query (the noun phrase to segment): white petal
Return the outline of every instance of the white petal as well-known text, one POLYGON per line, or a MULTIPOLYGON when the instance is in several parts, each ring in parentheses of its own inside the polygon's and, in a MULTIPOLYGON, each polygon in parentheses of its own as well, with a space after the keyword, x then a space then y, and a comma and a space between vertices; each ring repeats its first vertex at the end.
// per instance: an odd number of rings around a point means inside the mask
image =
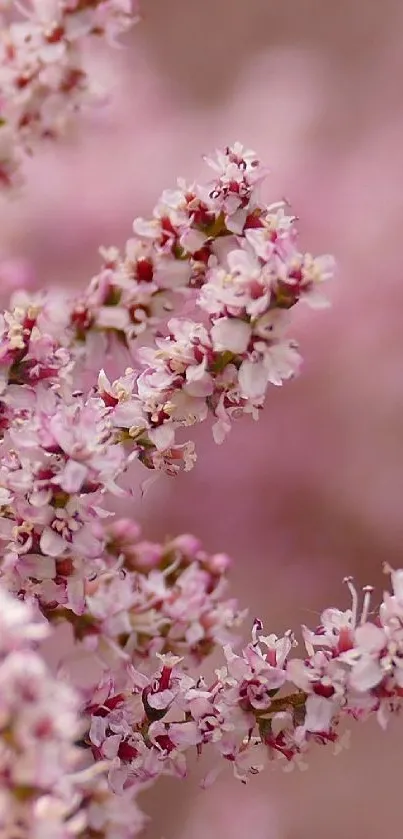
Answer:
POLYGON ((365 656, 356 663, 354 665, 350 677, 350 683, 351 687, 360 692, 366 692, 380 683, 383 677, 382 671, 378 662, 374 660, 369 656, 365 656))
POLYGON ((304 726, 308 732, 325 732, 329 731, 335 708, 334 704, 331 700, 315 695, 310 695, 307 700, 306 705, 306 716, 304 726))
POLYGON ((253 362, 249 360, 245 360, 242 364, 239 371, 239 383, 243 397, 254 399, 260 399, 264 397, 268 379, 268 375, 265 366, 263 362, 253 362))
POLYGON ((51 528, 46 527, 41 535, 40 544, 41 551, 46 555, 47 554, 52 557, 56 557, 61 555, 68 546, 61 536, 51 529, 51 528))
POLYGON ((246 352, 249 342, 251 334, 251 326, 247 323, 234 318, 221 318, 216 322, 212 328, 211 333, 214 350, 221 351, 227 350, 237 354, 246 352))

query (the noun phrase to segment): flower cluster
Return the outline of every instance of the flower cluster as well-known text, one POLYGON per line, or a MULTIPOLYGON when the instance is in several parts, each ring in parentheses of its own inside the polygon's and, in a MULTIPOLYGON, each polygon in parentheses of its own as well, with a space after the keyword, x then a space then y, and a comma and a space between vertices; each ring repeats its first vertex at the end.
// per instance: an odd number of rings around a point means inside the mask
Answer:
MULTIPOLYGON (((218 753, 218 770, 228 762, 242 782, 276 758, 286 766, 300 764, 313 743, 343 747, 343 720, 376 717, 382 728, 400 708, 403 696, 403 570, 390 571, 392 588, 371 618, 371 588, 365 588, 361 612, 352 579, 346 580, 353 599, 351 610, 325 609, 315 630, 302 627, 304 655, 296 659, 294 633, 263 636, 260 620, 254 623, 251 641, 240 651, 236 633, 245 614, 226 593, 229 558, 224 554, 208 554, 195 537, 183 535, 160 544, 145 541, 133 520, 111 518, 106 497, 128 495, 121 480, 133 460, 171 475, 194 466, 194 442, 178 442, 177 431, 211 417, 215 442, 222 443, 237 416, 259 417, 269 384, 278 386, 298 372, 301 357, 287 330, 291 309, 301 300, 316 308, 327 304, 321 288, 333 272, 333 259, 299 250, 295 219, 284 202, 266 205, 260 194, 265 173, 254 152, 237 143, 206 160, 215 176, 206 186, 179 180, 176 189, 163 192, 150 219, 136 219, 126 249, 102 248, 102 269, 78 297, 19 293, 0 323, 0 836, 22 839, 133 839, 146 822, 135 801, 138 791, 162 775, 186 776, 188 755, 211 747, 218 753), (120 344, 132 365, 112 382, 99 366, 88 390, 91 359, 120 344), (217 648, 223 649, 224 663, 210 679, 192 673, 217 648), (56 647, 59 629, 68 631, 56 665, 47 664, 44 644, 49 637, 56 647), (68 664, 81 658, 92 665, 81 682, 68 664), (139 336, 148 346, 137 349, 139 336)), ((86 43, 100 37, 113 45, 138 17, 136 0, 67 0, 0 0, 0 186, 8 190, 20 183, 22 163, 42 138, 57 139, 72 116, 99 95, 85 64, 86 43)))
POLYGON ((176 429, 212 417, 215 442, 223 442, 234 418, 247 413, 256 419, 264 403, 268 384, 280 385, 298 371, 300 359, 295 342, 288 337, 289 310, 301 299, 313 306, 327 305, 321 286, 333 273, 333 260, 328 256, 315 257, 298 249, 294 216, 287 215, 284 203, 263 207, 257 190, 265 174, 255 155, 237 143, 209 161, 216 173, 215 181, 207 186, 178 184, 178 190, 163 193, 151 221, 135 220, 134 230, 138 237, 128 242, 125 259, 108 250, 106 268, 93 280, 87 298, 82 299, 72 315, 82 339, 90 328, 114 330, 127 343, 141 331, 153 327, 172 307, 173 293, 185 300, 185 315, 169 319, 166 328, 155 335, 154 346, 139 350, 136 354, 144 372, 130 371, 111 384, 103 373, 99 380, 99 394, 112 409, 110 418, 126 440, 131 440, 144 465, 174 474, 181 468, 190 469, 195 459, 192 443, 176 445, 176 429), (187 315, 196 308, 198 321, 187 315))
POLYGON ((19 413, 14 414, 13 423, 5 434, 0 460, 1 508, 0 539, 5 541, 3 571, 12 590, 34 593, 44 602, 64 602, 79 612, 83 608, 84 582, 95 570, 103 549, 103 535, 97 533, 97 523, 102 515, 108 515, 99 504, 106 492, 121 493, 114 480, 128 466, 122 447, 111 443, 112 429, 105 414, 104 405, 98 398, 84 398, 76 393, 66 402, 60 394, 48 387, 20 394, 19 413))
MULTIPOLYGON (((163 774, 187 775, 187 755, 211 745, 243 782, 276 757, 286 765, 299 764, 313 743, 343 745, 342 719, 364 719, 374 713, 382 727, 400 707, 403 692, 403 571, 391 571, 393 594, 386 593, 376 618, 369 620, 371 590, 367 587, 360 616, 356 591, 348 579, 353 601, 352 610, 327 609, 314 632, 303 626, 304 658, 294 658, 294 634, 263 636, 260 621, 254 623, 251 642, 238 653, 236 633, 244 615, 226 594, 228 556, 206 553, 196 538, 186 535, 158 544, 144 540, 134 521, 109 519, 107 494, 124 495, 121 479, 133 460, 173 475, 194 465, 193 441, 177 442, 177 431, 212 416, 214 440, 222 442, 235 418, 246 413, 257 419, 269 384, 280 385, 297 371, 301 357, 287 333, 290 311, 300 299, 314 306, 323 306, 322 285, 332 274, 333 260, 298 251, 295 222, 284 204, 265 206, 258 194, 264 173, 254 153, 236 144, 208 162, 215 171, 215 182, 206 186, 179 184, 177 190, 163 193, 151 220, 137 219, 123 257, 114 249, 103 250, 104 266, 81 296, 70 301, 48 295, 19 295, 0 321, 0 541, 3 546, 0 568, 0 667, 3 690, 0 706, 0 830, 23 837, 130 839, 144 826, 136 801, 137 792, 163 774), (56 633, 62 624, 70 626, 69 659, 89 656, 96 669, 85 685, 73 690, 65 681, 69 666, 60 662, 57 681, 35 647, 53 626, 56 633), (88 362, 105 340, 120 343, 134 364, 112 382, 103 369, 88 393, 88 362), (191 674, 216 647, 224 650, 224 665, 209 679, 191 674), (138 350, 135 342, 142 332, 151 345, 138 350)), ((83 22, 124 3, 78 3, 57 6, 61 14, 78 14, 83 22)))
MULTIPOLYGON (((72 369, 72 359, 67 349, 60 345, 60 341, 51 332, 51 325, 45 323, 46 309, 38 305, 34 305, 27 299, 25 305, 15 306, 12 310, 1 313, 0 318, 0 396, 4 395, 8 385, 27 385, 34 386, 44 380, 50 385, 60 384, 61 377, 68 380, 72 369)), ((7 395, 10 399, 13 388, 7 395)))
POLYGON ((74 835, 68 823, 75 794, 74 787, 69 782, 69 776, 76 767, 78 751, 73 744, 81 732, 78 714, 80 701, 73 690, 53 677, 35 647, 48 634, 48 627, 37 619, 28 605, 15 600, 1 587, 0 592, 0 672, 1 688, 0 711, 0 835, 25 837, 54 836, 61 839, 74 835))
POLYGON ((266 337, 271 328, 266 316, 269 311, 289 309, 302 297, 313 306, 327 305, 320 285, 333 274, 333 260, 328 256, 315 258, 298 250, 295 217, 287 214, 284 201, 266 206, 259 196, 259 188, 267 173, 253 152, 236 143, 207 162, 214 171, 215 178, 207 184, 188 184, 179 178, 176 190, 164 190, 154 209, 152 220, 136 219, 133 224, 134 238, 129 239, 123 255, 115 248, 102 248, 103 267, 73 309, 72 322, 79 337, 83 338, 92 329, 113 331, 128 343, 148 328, 156 329, 174 308, 177 313, 182 298, 188 311, 197 306, 213 327, 217 320, 212 349, 217 352, 229 341, 234 353, 243 352, 248 345, 266 337), (252 325, 250 330, 241 327, 235 328, 240 320, 252 325), (229 329, 223 319, 232 321, 229 329))
POLYGON ((101 95, 86 69, 83 51, 86 41, 92 37, 102 37, 111 44, 134 23, 138 15, 131 0, 29 0, 26 7, 16 2, 4 4, 2 22, 0 11, 0 186, 7 189, 19 185, 21 178, 20 167, 24 154, 31 154, 38 139, 59 137, 70 117, 101 95))
MULTIPOLYGON (((378 612, 370 619, 371 587, 365 587, 362 612, 358 614, 358 597, 350 578, 346 581, 352 593, 352 608, 344 612, 332 607, 323 612, 319 626, 312 630, 302 626, 305 656, 299 660, 292 655, 297 643, 293 634, 262 636, 262 624, 255 620, 250 643, 239 653, 219 635, 214 640, 223 646, 225 662, 211 680, 191 676, 188 669, 188 653, 192 654, 192 638, 185 638, 182 657, 173 654, 178 638, 149 625, 128 628, 121 619, 128 605, 110 611, 109 631, 105 625, 105 614, 99 615, 99 581, 88 596, 88 637, 102 633, 120 647, 121 655, 107 661, 99 643, 91 646, 93 656, 101 661, 104 673, 99 683, 78 693, 50 673, 36 647, 50 632, 43 615, 0 588, 0 666, 2 685, 0 728, 2 788, 1 827, 24 837, 55 836, 61 839, 85 836, 90 829, 106 839, 128 839, 140 831, 145 821, 135 802, 138 791, 165 773, 184 779, 187 773, 187 757, 194 751, 199 757, 208 745, 224 760, 205 777, 204 785, 210 783, 227 761, 241 782, 260 771, 274 758, 285 766, 300 765, 312 744, 331 744, 336 751, 344 746, 343 719, 363 720, 374 714, 383 728, 391 714, 400 711, 403 695, 403 569, 391 572, 392 592, 385 593, 378 612), (141 642, 142 631, 165 637, 167 648, 145 647, 141 642), (120 635, 136 632, 140 643, 129 647, 120 635), (91 753, 94 764, 81 769, 85 749, 91 753), (151 667, 155 651, 160 663, 156 670, 151 667)), ((111 555, 119 553, 122 568, 146 576, 175 559, 179 579, 192 565, 192 555, 208 571, 211 586, 228 562, 220 555, 208 557, 192 537, 182 537, 164 547, 141 542, 138 534, 123 521, 109 529, 108 548, 111 555)), ((85 641, 86 632, 76 634, 74 645, 85 641)), ((182 614, 179 619, 182 635, 186 621, 182 614)), ((198 623, 189 615, 189 629, 198 623)), ((173 604, 177 596, 173 582, 173 604)))
MULTIPOLYGON (((238 610, 236 601, 225 597, 230 558, 223 554, 209 555, 203 550, 199 541, 190 535, 184 535, 161 544, 140 540, 140 530, 133 521, 118 520, 105 527, 105 549, 102 561, 98 560, 98 575, 86 580, 85 596, 80 613, 66 612, 65 601, 44 603, 44 612, 53 624, 67 619, 73 627, 74 638, 107 664, 109 672, 119 670, 123 661, 140 661, 144 664, 158 654, 171 652, 185 656, 197 665, 215 648, 235 640, 235 633, 245 615, 238 610)), ((58 564, 59 570, 63 566, 67 578, 68 564, 62 561, 58 564)))
POLYGON ((312 631, 302 627, 307 656, 301 660, 289 656, 297 643, 290 631, 280 638, 274 635, 261 636, 261 622, 255 621, 251 641, 239 655, 228 645, 224 646, 225 666, 216 672, 212 683, 192 678, 181 665, 181 659, 171 655, 160 655, 161 665, 150 677, 132 667, 126 670, 125 685, 110 680, 100 685, 86 710, 91 719, 87 741, 96 758, 109 761, 109 782, 117 792, 146 783, 165 773, 183 778, 186 774, 186 753, 194 749, 199 755, 208 743, 232 766, 236 776, 243 781, 262 770, 269 760, 277 758, 285 765, 300 764, 312 744, 332 744, 336 751, 342 748, 345 737, 341 724, 344 718, 365 719, 374 713, 383 727, 389 716, 400 709, 403 696, 403 570, 392 572, 393 594, 385 593, 379 612, 373 621, 368 620, 369 589, 365 589, 364 606, 361 617, 356 614, 357 595, 353 588, 353 609, 343 612, 335 608, 324 610, 319 627, 312 631))
POLYGON ((101 370, 96 393, 105 406, 108 421, 115 430, 114 443, 122 443, 147 467, 174 475, 181 469, 191 469, 195 461, 194 442, 177 443, 176 431, 212 416, 214 441, 222 442, 236 417, 247 414, 257 419, 269 384, 279 385, 298 371, 300 359, 295 342, 288 337, 289 310, 301 299, 314 306, 327 304, 321 288, 333 272, 333 260, 327 256, 316 257, 298 250, 295 217, 287 215, 285 204, 265 206, 257 193, 265 173, 254 153, 236 143, 208 163, 215 169, 215 180, 206 186, 179 184, 177 190, 164 192, 150 220, 137 219, 134 223, 135 238, 128 241, 124 258, 114 249, 104 250, 105 267, 78 299, 67 301, 42 295, 17 295, 15 308, 4 315, 0 344, 2 380, 1 415, 3 429, 12 422, 13 384, 23 384, 32 387, 45 382, 51 389, 76 379, 77 372, 101 348, 93 341, 103 337, 118 340, 130 351, 134 365, 112 383, 101 370), (138 350, 133 342, 144 329, 153 335, 155 344, 138 350), (174 306, 178 317, 167 319, 174 306))
POLYGON ((83 748, 76 745, 86 730, 79 712, 82 702, 77 691, 53 674, 45 663, 38 646, 49 634, 49 626, 34 607, 13 598, 4 588, 0 586, 0 676, 2 689, 0 703, 0 832, 2 836, 14 836, 20 839, 84 839, 96 831, 98 839, 129 839, 141 830, 145 820, 137 805, 133 791, 126 794, 122 811, 122 802, 116 799, 106 781, 104 768, 101 764, 85 768, 83 748))

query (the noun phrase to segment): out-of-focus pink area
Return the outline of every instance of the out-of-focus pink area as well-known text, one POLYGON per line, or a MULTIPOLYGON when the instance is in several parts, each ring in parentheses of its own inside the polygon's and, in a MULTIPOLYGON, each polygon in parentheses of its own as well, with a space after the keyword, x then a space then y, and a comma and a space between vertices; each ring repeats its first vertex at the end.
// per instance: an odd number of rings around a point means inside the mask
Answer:
MULTIPOLYGON (((174 481, 161 479, 132 508, 150 538, 186 531, 196 532, 211 549, 228 551, 235 557, 234 588, 244 604, 264 619, 266 631, 280 631, 303 622, 315 624, 321 606, 348 603, 341 581, 347 573, 382 587, 381 563, 401 564, 403 537, 403 293, 402 268, 403 193, 403 51, 402 46, 403 6, 400 0, 339 0, 335 3, 312 0, 250 0, 143 0, 144 20, 134 31, 125 51, 94 57, 102 77, 117 86, 114 106, 87 119, 68 146, 44 153, 29 165, 27 191, 19 201, 1 208, 0 256, 8 261, 8 274, 0 270, 1 284, 15 287, 18 269, 30 282, 32 270, 39 284, 81 286, 97 269, 97 246, 123 242, 130 235, 133 216, 150 212, 160 190, 173 184, 177 175, 195 178, 202 172, 201 154, 238 139, 252 148, 273 168, 266 194, 274 201, 285 195, 298 215, 304 247, 337 255, 339 275, 330 291, 332 309, 322 314, 300 309, 294 325, 306 361, 301 378, 280 390, 272 389, 261 423, 240 423, 222 448, 215 447, 206 428, 198 433, 199 461, 195 471, 174 481)), ((147 796, 154 820, 150 835, 167 839, 214 839, 252 835, 256 839, 335 839, 342 835, 370 839, 400 830, 400 780, 403 769, 403 736, 399 720, 387 735, 370 726, 353 728, 351 749, 334 758, 330 750, 314 750, 305 774, 269 772, 244 789, 225 773, 211 791, 200 792, 195 778, 185 786, 169 780, 147 796)))

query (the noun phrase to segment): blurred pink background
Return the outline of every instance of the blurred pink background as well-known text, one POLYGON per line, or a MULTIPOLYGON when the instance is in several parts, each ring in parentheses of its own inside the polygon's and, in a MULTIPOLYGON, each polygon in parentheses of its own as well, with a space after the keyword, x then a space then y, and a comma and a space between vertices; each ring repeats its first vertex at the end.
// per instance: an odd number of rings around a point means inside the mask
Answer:
MULTIPOLYGON (((341 578, 352 573, 359 584, 385 585, 381 564, 401 565, 403 528, 403 81, 403 5, 400 0, 339 0, 335 3, 312 0, 202 0, 143 0, 144 19, 126 42, 126 50, 92 56, 98 76, 114 88, 114 105, 87 118, 65 147, 44 152, 29 166, 26 193, 16 202, 1 206, 0 258, 23 261, 0 269, 4 290, 22 272, 39 285, 83 285, 98 268, 97 246, 123 243, 130 234, 133 216, 149 214, 161 189, 173 185, 178 174, 194 179, 204 171, 200 155, 237 140, 255 149, 273 171, 266 192, 271 201, 286 197, 299 217, 303 248, 336 254, 339 275, 329 290, 333 308, 320 314, 301 308, 293 322, 305 361, 302 376, 280 390, 272 389, 260 424, 241 422, 221 449, 214 446, 207 428, 198 432, 199 460, 195 471, 176 480, 160 479, 132 509, 150 539, 190 530, 203 538, 208 549, 229 551, 234 558, 233 589, 250 613, 262 617, 267 631, 281 632, 302 622, 315 624, 322 606, 349 604, 341 578)), ((225 772, 210 791, 199 791, 197 770, 185 785, 169 780, 145 796, 144 805, 154 818, 148 835, 156 839, 242 839, 335 839, 345 835, 360 839, 396 834, 401 825, 400 792, 403 763, 403 736, 397 720, 386 736, 373 725, 353 728, 350 749, 335 758, 329 749, 312 751, 307 772, 268 772, 244 788, 225 772)))

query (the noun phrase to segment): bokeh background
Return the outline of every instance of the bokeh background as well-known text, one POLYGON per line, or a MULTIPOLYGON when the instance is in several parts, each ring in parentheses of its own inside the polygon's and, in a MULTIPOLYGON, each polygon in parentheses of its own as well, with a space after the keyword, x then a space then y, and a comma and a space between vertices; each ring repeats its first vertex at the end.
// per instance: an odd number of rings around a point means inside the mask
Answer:
MULTIPOLYGON (((112 105, 89 116, 64 146, 42 151, 27 168, 28 182, 22 198, 0 206, 0 276, 3 298, 22 281, 40 286, 82 287, 98 268, 97 246, 123 243, 130 234, 133 217, 149 214, 161 189, 173 185, 178 174, 192 179, 204 172, 201 154, 237 140, 254 149, 273 171, 266 192, 271 201, 286 197, 299 217, 303 248, 336 254, 338 275, 329 291, 333 307, 326 312, 297 311, 293 324, 305 361, 300 379, 271 391, 260 423, 240 422, 222 448, 215 447, 206 428, 198 431, 199 461, 193 473, 171 480, 161 479, 129 509, 151 539, 187 531, 202 537, 208 549, 228 551, 234 558, 232 589, 253 616, 260 615, 268 632, 316 621, 324 605, 349 605, 341 578, 352 573, 360 586, 370 582, 383 589, 382 562, 398 566, 402 559, 403 515, 403 5, 401 0, 248 0, 143 0, 143 21, 126 40, 124 50, 91 55, 96 74, 115 91, 112 105)), ((144 805, 153 817, 149 839, 244 839, 337 839, 341 836, 370 839, 398 834, 402 822, 403 732, 398 720, 386 735, 371 724, 353 729, 350 749, 334 758, 330 748, 313 750, 307 772, 270 771, 243 788, 225 772, 209 792, 198 789, 197 770, 185 785, 168 779, 145 797, 144 805)))

